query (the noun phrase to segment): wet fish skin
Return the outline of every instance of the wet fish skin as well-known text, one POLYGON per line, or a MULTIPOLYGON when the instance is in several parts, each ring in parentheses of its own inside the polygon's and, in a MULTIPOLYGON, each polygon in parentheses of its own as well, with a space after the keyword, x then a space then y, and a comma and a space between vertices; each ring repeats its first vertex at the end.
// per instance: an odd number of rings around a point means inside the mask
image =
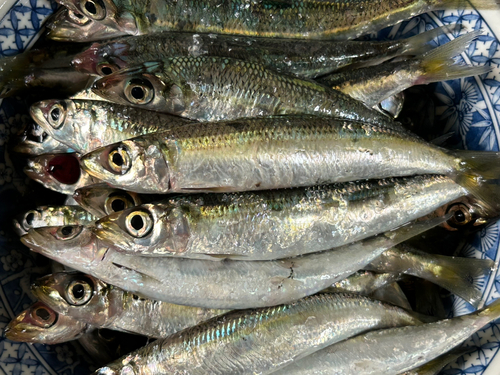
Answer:
POLYGON ((39 125, 34 122, 28 125, 19 136, 18 139, 18 143, 13 147, 13 151, 16 152, 36 156, 49 153, 55 154, 60 153, 74 153, 73 149, 49 136, 39 125))
POLYGON ((172 304, 144 298, 106 283, 92 276, 79 273, 66 273, 48 275, 39 279, 32 285, 32 292, 42 301, 59 313, 69 316, 96 327, 135 333, 156 338, 165 338, 176 332, 227 312, 229 310, 206 309, 172 304), (81 287, 92 292, 75 302, 75 298, 70 289, 72 287, 81 287))
POLYGON ((159 340, 114 362, 96 371, 95 374, 142 374, 151 368, 155 374, 165 373, 176 374, 260 374, 269 373, 282 367, 291 361, 308 355, 330 344, 370 329, 421 323, 404 310, 359 296, 339 294, 323 294, 305 298, 291 304, 270 308, 234 311, 173 335, 166 339, 159 340))
POLYGON ((310 356, 295 362, 284 369, 275 373, 280 375, 285 374, 297 375, 301 374, 334 375, 364 374, 369 375, 381 374, 396 375, 426 363, 457 346, 488 323, 500 317, 500 300, 496 300, 486 308, 466 315, 417 326, 410 326, 385 329, 364 334, 314 353, 310 356))
POLYGON ((345 41, 341 42, 270 38, 261 38, 216 34, 205 34, 182 32, 163 32, 123 38, 102 43, 96 43, 73 58, 72 65, 81 72, 95 75, 104 76, 121 69, 129 68, 147 61, 157 61, 169 56, 185 56, 196 57, 205 55, 234 58, 264 65, 267 68, 301 77, 312 78, 330 73, 348 65, 375 59, 381 59, 404 54, 418 55, 431 47, 425 44, 443 32, 440 27, 404 40, 378 42, 364 41, 345 41))
POLYGON ((419 367, 405 372, 399 375, 436 375, 447 365, 456 361, 459 357, 463 355, 477 350, 477 347, 460 347, 454 349, 447 353, 442 355, 431 361, 419 367))
POLYGON ((244 119, 215 123, 204 123, 190 124, 163 132, 139 137, 96 150, 82 157, 82 167, 98 178, 114 186, 142 193, 156 193, 196 191, 237 191, 260 190, 314 185, 328 183, 429 173, 436 174, 457 174, 463 167, 463 157, 457 156, 433 145, 427 144, 403 131, 391 130, 372 125, 323 117, 298 115, 266 118, 244 119), (123 159, 123 166, 116 167, 109 155, 118 151, 123 159))
POLYGON ((369 295, 381 287, 388 285, 399 280, 403 276, 398 273, 376 273, 363 270, 355 273, 347 278, 332 284, 332 286, 324 290, 324 292, 351 293, 355 293, 365 295, 369 295))
POLYGON ((32 118, 53 138, 66 144, 77 152, 83 154, 87 153, 103 146, 138 136, 160 131, 190 123, 191 121, 177 117, 114 104, 102 101, 82 100, 45 100, 33 104, 30 109, 32 118))
POLYGON ((51 226, 80 225, 87 225, 95 221, 98 218, 92 215, 80 206, 40 206, 34 210, 30 210, 22 214, 16 219, 14 221, 14 226, 17 233, 19 236, 26 234, 31 228, 51 226))
POLYGON ((57 313, 41 302, 37 302, 21 313, 13 320, 10 322, 4 330, 4 334, 6 338, 13 341, 33 343, 54 344, 69 341, 76 339, 92 329, 90 326, 75 319, 57 313))
POLYGON ((115 213, 97 221, 94 230, 100 240, 126 253, 147 256, 170 256, 191 257, 200 255, 227 256, 244 260, 264 260, 285 258, 329 249, 347 244, 394 228, 407 222, 426 215, 449 202, 467 194, 466 190, 444 176, 417 176, 363 182, 334 184, 317 187, 225 194, 185 195, 115 213), (141 222, 140 228, 132 227, 132 221, 141 222))
POLYGON ((236 261, 226 260, 217 262, 212 258, 208 260, 173 258, 159 258, 127 256, 103 246, 88 227, 65 227, 65 233, 58 227, 33 229, 27 235, 22 237, 22 242, 33 250, 83 272, 91 274, 106 282, 132 292, 158 300, 173 303, 207 308, 230 309, 266 306, 289 302, 317 292, 333 282, 344 278, 367 264, 379 254, 388 248, 447 220, 447 216, 425 221, 400 228, 394 231, 331 251, 278 261, 236 261))
POLYGON ((310 114, 336 117, 375 124, 393 129, 403 130, 401 126, 387 117, 344 94, 312 81, 279 74, 261 65, 230 58, 201 56, 199 57, 174 57, 155 62, 146 62, 136 67, 115 72, 96 81, 93 87, 94 93, 112 102, 168 113, 200 121, 216 121, 263 116, 291 114, 310 114))

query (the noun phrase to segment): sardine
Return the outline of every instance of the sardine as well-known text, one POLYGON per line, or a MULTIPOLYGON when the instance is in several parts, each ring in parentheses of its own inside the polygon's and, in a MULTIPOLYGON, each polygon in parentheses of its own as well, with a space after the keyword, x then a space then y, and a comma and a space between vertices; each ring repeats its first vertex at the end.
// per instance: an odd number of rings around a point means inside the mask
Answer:
MULTIPOLYGON (((372 125, 321 117, 307 116, 281 116, 269 118, 245 119, 215 123, 190 124, 163 132, 142 136, 98 149, 81 157, 82 166, 88 173, 114 186, 141 193, 158 193, 199 191, 222 192, 260 190, 305 186, 362 179, 381 178, 421 174, 446 174, 495 207, 498 200, 485 196, 478 182, 485 178, 497 179, 500 174, 500 153, 468 151, 448 151, 427 143, 405 132, 385 129, 372 125)), ((494 189, 495 185, 489 185, 488 189, 494 189)))
POLYGON ((331 251, 276 261, 235 261, 229 260, 219 261, 194 259, 137 257, 124 255, 100 243, 88 227, 74 226, 31 229, 28 234, 22 237, 22 242, 33 250, 73 268, 92 275, 122 289, 154 299, 177 304, 222 309, 235 309, 275 305, 292 301, 317 292, 336 281, 341 280, 361 268, 386 249, 396 243, 403 241, 432 227, 447 219, 444 217, 421 222, 331 251))
POLYGON ((406 371, 399 375, 438 375, 441 370, 447 365, 457 360, 457 359, 465 354, 470 353, 477 350, 477 347, 460 347, 455 349, 454 349, 447 353, 442 355, 423 365, 411 370, 406 371))
POLYGON ((385 99, 402 91, 411 86, 461 78, 485 74, 491 71, 491 66, 471 66, 456 64, 452 58, 463 52, 468 44, 481 35, 482 30, 477 30, 461 36, 439 47, 428 52, 419 58, 367 67, 337 73, 321 78, 319 82, 342 92, 364 103, 371 108, 385 99))
POLYGON ((388 285, 399 280, 402 276, 398 273, 376 273, 369 271, 358 271, 347 278, 332 284, 332 286, 324 290, 324 292, 351 293, 366 295, 370 295, 378 289, 386 285, 388 285))
POLYGON ((33 123, 28 124, 19 137, 18 142, 13 148, 13 151, 36 156, 45 154, 71 153, 75 150, 49 136, 40 125, 33 123))
POLYGON ((309 114, 329 116, 375 124, 393 129, 402 129, 401 125, 394 122, 384 115, 341 93, 313 81, 280 74, 261 65, 232 58, 202 56, 198 57, 175 57, 156 62, 146 62, 136 67, 117 71, 94 82, 93 91, 104 99, 120 104, 168 113, 200 121, 233 120, 239 118, 291 114, 309 114))
POLYGON ((462 298, 475 307, 481 302, 482 292, 474 286, 474 280, 480 277, 489 275, 495 267, 494 261, 487 259, 475 259, 443 256, 425 253, 405 244, 400 244, 384 253, 370 264, 365 269, 377 272, 397 272, 422 278, 438 285, 448 290, 454 294, 462 298))
POLYGON ((12 341, 49 344, 54 344, 74 340, 93 329, 92 327, 87 324, 70 317, 62 315, 57 313, 41 302, 37 302, 24 311, 8 324, 4 330, 4 334, 6 338, 12 341))
POLYGON ((24 172, 31 178, 40 183, 47 188, 65 194, 73 194, 78 188, 101 182, 88 174, 85 170, 80 168, 79 157, 75 154, 45 154, 28 160, 27 167, 24 168, 24 172))
POLYGON ((173 197, 159 202, 143 205, 112 214, 97 221, 94 230, 99 239, 123 252, 150 256, 166 256, 197 257, 201 255, 222 256, 243 260, 264 260, 285 258, 335 248, 389 230, 426 215, 454 200, 467 194, 466 190, 444 176, 418 176, 414 177, 346 183, 307 188, 224 194, 186 195, 173 197))
POLYGON ((67 100, 47 100, 33 104, 30 109, 32 118, 53 138, 64 143, 79 153, 83 154, 104 146, 138 136, 160 131, 190 123, 192 121, 155 112, 132 108, 101 101, 67 100))
POLYGON ((381 287, 374 291, 370 296, 371 298, 385 302, 404 308, 408 310, 413 310, 406 296, 397 282, 392 283, 381 287))
POLYGON ((156 338, 165 338, 176 332, 227 312, 227 310, 207 309, 178 305, 147 299, 106 283, 92 276, 79 273, 57 273, 38 279, 32 286, 32 291, 36 297, 59 313, 69 316, 96 327, 135 333, 156 338))
POLYGON ((156 61, 175 56, 193 57, 206 56, 230 57, 264 65, 266 68, 301 77, 313 78, 324 75, 351 64, 403 55, 420 55, 432 48, 427 43, 444 32, 445 28, 437 28, 409 38, 395 41, 345 41, 341 42, 270 38, 260 38, 214 34, 197 34, 182 32, 167 32, 122 38, 103 43, 95 43, 90 48, 74 57, 73 66, 81 72, 94 75, 105 76, 122 69, 130 68, 146 61, 156 61))
POLYGON ((32 228, 51 226, 80 225, 87 225, 94 222, 97 218, 89 213, 83 208, 79 206, 42 206, 32 210, 30 210, 22 214, 16 219, 14 221, 14 226, 17 234, 21 236, 27 233, 32 228))
POLYGON ((278 371, 274 374, 285 375, 313 374, 320 375, 362 375, 396 375, 425 363, 452 349, 490 322, 500 317, 500 298, 485 308, 472 313, 451 319, 421 325, 387 329, 368 333, 332 346, 317 352, 278 371))
POLYGON ((96 371, 95 374, 201 374, 268 374, 281 368, 294 361, 311 354, 327 346, 363 332, 379 328, 420 324, 419 320, 405 310, 360 296, 341 294, 321 294, 302 299, 294 303, 269 308, 234 311, 174 334, 166 339, 158 340, 96 371))
MULTIPOLYGON (((435 9, 456 8, 462 4, 469 6, 469 2, 438 0, 394 0, 363 2, 350 2, 346 0, 328 0, 317 2, 312 0, 290 1, 256 1, 236 0, 229 2, 218 0, 209 0, 201 2, 162 0, 151 1, 111 0, 96 1, 92 0, 60 0, 61 4, 82 17, 73 21, 73 27, 66 24, 64 29, 60 30, 58 25, 50 26, 53 30, 48 36, 58 40, 86 41, 99 39, 86 24, 87 20, 95 21, 109 29, 109 35, 104 34, 101 29, 96 30, 100 37, 109 39, 118 35, 140 35, 166 30, 272 37, 343 40, 357 37, 363 34, 373 32, 411 17, 435 9), (83 24, 84 29, 80 36, 78 32, 83 24)), ((473 5, 481 9, 488 8, 496 9, 495 1, 475 0, 473 5)))

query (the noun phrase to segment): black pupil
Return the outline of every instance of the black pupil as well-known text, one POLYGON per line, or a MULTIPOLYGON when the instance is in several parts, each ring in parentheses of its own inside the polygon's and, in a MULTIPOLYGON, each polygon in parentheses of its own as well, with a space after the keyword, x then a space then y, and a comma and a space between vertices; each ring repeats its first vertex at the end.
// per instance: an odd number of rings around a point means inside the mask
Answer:
POLYGON ((84 297, 85 288, 81 284, 77 284, 73 286, 72 291, 73 295, 76 299, 80 299, 84 297))
POLYGON ((111 204, 111 208, 116 212, 121 211, 125 209, 125 202, 121 199, 115 199, 111 204))
POLYGON ((95 4, 92 2, 86 2, 85 5, 85 9, 91 14, 95 15, 97 12, 97 10, 95 4))
POLYGON ((35 311, 37 312, 35 312, 38 317, 45 321, 49 320, 50 316, 50 314, 47 310, 43 308, 40 308, 35 311))
POLYGON ((464 222, 466 219, 465 215, 462 211, 458 210, 460 211, 456 211, 454 215, 456 221, 460 223, 464 222))
POLYGON ((72 233, 73 229, 72 227, 68 226, 61 228, 61 233, 65 236, 70 235, 72 233))
POLYGON ((135 86, 137 87, 133 87, 131 91, 132 96, 136 99, 139 100, 143 99, 145 95, 143 88, 141 87, 135 86))
POLYGON ((110 67, 106 66, 105 66, 101 68, 101 71, 103 75, 108 75, 114 72, 112 70, 110 67))
POLYGON ((77 18, 82 19, 83 17, 83 15, 78 13, 74 13, 74 14, 77 18))
POLYGON ((51 117, 53 121, 57 121, 59 119, 60 115, 60 109, 56 107, 57 108, 54 108, 51 112, 51 117))
POLYGON ((30 227, 33 223, 34 217, 34 214, 33 213, 29 213, 26 217, 26 222, 30 227))
POLYGON ((135 215, 131 220, 131 225, 134 229, 139 230, 143 228, 144 224, 144 222, 141 216, 142 215, 135 215))
POLYGON ((117 152, 113 155, 112 159, 113 163, 118 166, 122 166, 123 164, 123 159, 121 155, 117 152))

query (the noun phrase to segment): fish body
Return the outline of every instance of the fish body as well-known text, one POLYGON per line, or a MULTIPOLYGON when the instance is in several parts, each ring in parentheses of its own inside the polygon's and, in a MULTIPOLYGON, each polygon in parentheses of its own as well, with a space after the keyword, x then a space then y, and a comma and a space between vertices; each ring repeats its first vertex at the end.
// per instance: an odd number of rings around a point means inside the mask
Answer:
POLYGON ((20 153, 36 156, 44 154, 73 153, 73 149, 49 136, 47 132, 45 132, 43 128, 34 122, 27 125, 25 129, 18 138, 18 143, 13 148, 14 151, 20 153))
POLYGON ((371 329, 421 323, 404 310, 359 296, 339 294, 321 294, 306 298, 288 305, 282 305, 270 308, 234 311, 173 335, 166 339, 159 340, 123 358, 96 371, 96 374, 165 374, 205 374, 209 373, 226 374, 265 374, 277 370, 294 360, 310 354, 330 344, 371 329))
POLYGON ((461 347, 454 349, 447 353, 440 356, 433 360, 414 369, 412 369, 398 375, 437 375, 444 367, 458 359, 461 355, 467 354, 474 351, 475 347, 461 347))
POLYGON ((413 177, 327 185, 318 187, 225 194, 185 195, 150 204, 146 204, 107 216, 96 222, 95 232, 102 241, 126 253, 155 256, 166 256, 195 257, 201 255, 228 256, 242 260, 263 260, 285 258, 330 249, 381 233, 428 214, 447 203, 467 194, 466 190, 444 176, 417 176, 413 177))
POLYGON ((332 286, 324 290, 325 292, 350 293, 355 293, 365 295, 369 295, 382 287, 398 281, 402 276, 398 273, 376 273, 369 271, 358 271, 347 278, 332 284, 332 286))
POLYGON ((77 152, 83 154, 104 146, 127 139, 190 123, 191 121, 177 117, 123 106, 101 101, 71 100, 48 100, 35 103, 30 108, 32 118, 53 138, 66 144, 77 152))

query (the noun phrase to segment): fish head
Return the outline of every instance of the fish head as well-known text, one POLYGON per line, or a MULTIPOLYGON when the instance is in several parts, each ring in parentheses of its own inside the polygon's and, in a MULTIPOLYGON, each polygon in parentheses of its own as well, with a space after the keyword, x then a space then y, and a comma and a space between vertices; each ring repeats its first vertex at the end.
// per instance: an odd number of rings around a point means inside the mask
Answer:
POLYGON ((32 155, 40 155, 50 153, 70 153, 75 151, 70 147, 56 140, 52 137, 39 125, 35 122, 28 124, 19 136, 18 144, 12 149, 16 152, 32 155))
POLYGON ((168 76, 162 73, 163 63, 159 62, 148 62, 136 67, 122 70, 101 78, 95 82, 92 88, 93 92, 103 98, 115 103, 176 115, 182 115, 189 104, 190 100, 186 99, 189 95, 187 86, 185 91, 181 86, 168 76))
POLYGON ((34 295, 42 302, 59 313, 67 315, 90 324, 100 326, 106 323, 107 319, 112 318, 110 307, 110 296, 112 295, 110 286, 94 277, 80 272, 59 272, 39 278, 32 284, 31 289, 34 295))
POLYGON ((130 192, 110 187, 105 184, 98 184, 82 188, 75 191, 74 198, 79 205, 99 218, 117 212, 136 206, 141 205, 141 197, 136 193, 130 192))
POLYGON ((186 251, 190 233, 189 221, 184 211, 175 204, 167 203, 147 204, 112 214, 97 221, 94 230, 97 237, 105 243, 113 244, 115 248, 127 253, 139 254, 144 253, 172 254, 182 253, 186 251))
POLYGON ((124 35, 124 33, 120 31, 87 17, 77 10, 69 9, 63 7, 57 11, 47 24, 47 37, 54 40, 59 41, 85 42, 96 41, 104 39, 112 38, 124 35))
POLYGON ((120 142, 97 149, 85 155, 81 158, 82 168, 91 175, 113 186, 140 193, 149 193, 166 192, 169 190, 170 176, 168 166, 161 146, 161 142, 150 141, 148 138, 139 137, 120 142))
POLYGON ((35 210, 30 210, 22 214, 17 216, 14 220, 14 226, 16 233, 20 236, 27 234, 30 229, 36 226, 42 226, 44 225, 39 225, 42 220, 43 222, 42 214, 41 210, 37 209, 33 209, 35 210))
POLYGON ((443 206, 436 210, 432 215, 440 215, 447 214, 452 216, 446 222, 442 224, 447 230, 455 231, 485 224, 498 219, 500 213, 489 205, 476 198, 471 195, 462 197, 443 206))
POLYGON ((64 194, 73 194, 76 189, 96 182, 85 172, 81 170, 79 160, 76 154, 45 154, 37 157, 28 159, 27 165, 23 171, 31 178, 52 190, 60 192, 64 194))
POLYGON ((75 56, 71 63, 73 67, 80 72, 104 77, 116 72, 119 70, 127 68, 127 55, 130 45, 124 40, 122 41, 109 42, 103 44, 95 43, 86 50, 75 56))
POLYGON ((88 328, 88 325, 68 316, 61 315, 57 313, 49 307, 41 302, 37 302, 17 316, 14 320, 10 322, 4 331, 5 337, 12 341, 35 343, 53 344, 73 340, 85 333, 88 328))

